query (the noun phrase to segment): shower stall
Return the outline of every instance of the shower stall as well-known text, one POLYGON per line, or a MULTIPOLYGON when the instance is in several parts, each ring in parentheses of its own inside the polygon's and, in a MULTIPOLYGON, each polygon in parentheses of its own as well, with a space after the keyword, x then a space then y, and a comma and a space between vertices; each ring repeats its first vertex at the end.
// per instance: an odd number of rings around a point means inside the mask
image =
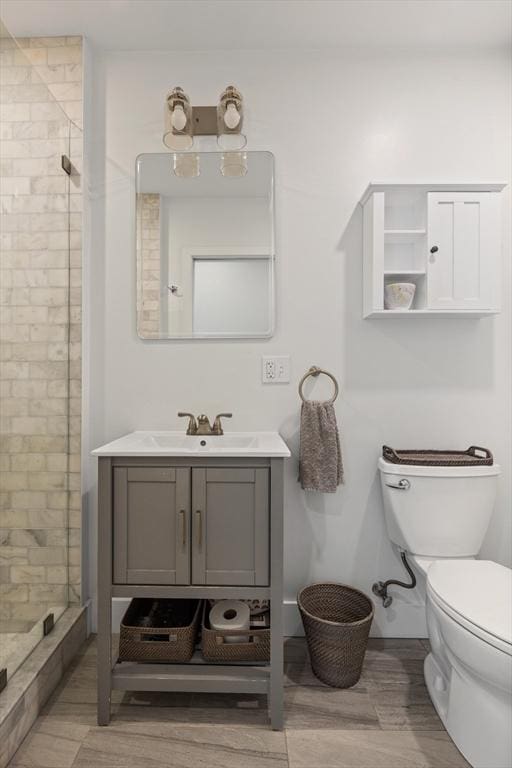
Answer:
POLYGON ((13 39, 2 24, 0 32, 0 538, 0 689, 9 690, 9 681, 45 635, 50 633, 71 604, 80 604, 80 524, 81 283, 82 39, 74 37, 13 39))

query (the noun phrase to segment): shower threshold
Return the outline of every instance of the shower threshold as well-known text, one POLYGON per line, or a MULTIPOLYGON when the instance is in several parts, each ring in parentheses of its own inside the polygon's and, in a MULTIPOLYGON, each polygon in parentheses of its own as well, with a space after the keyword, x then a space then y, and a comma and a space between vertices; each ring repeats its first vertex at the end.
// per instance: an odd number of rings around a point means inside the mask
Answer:
MULTIPOLYGON (((87 615, 88 607, 76 605, 68 608, 58 608, 60 618, 50 635, 39 640, 36 646, 14 673, 8 676, 7 686, 0 694, 0 768, 5 768, 27 734, 45 703, 51 694, 87 636, 87 615)), ((38 621, 32 631, 38 630, 42 635, 42 621, 38 621)), ((29 637, 30 633, 17 633, 17 638, 29 637)), ((1 634, 2 645, 6 634, 1 634)))

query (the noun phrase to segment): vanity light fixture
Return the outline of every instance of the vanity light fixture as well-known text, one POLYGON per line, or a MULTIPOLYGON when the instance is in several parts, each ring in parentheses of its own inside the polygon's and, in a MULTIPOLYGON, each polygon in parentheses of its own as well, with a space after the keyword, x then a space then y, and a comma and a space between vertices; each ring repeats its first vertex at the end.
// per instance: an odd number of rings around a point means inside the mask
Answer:
POLYGON ((243 98, 241 94, 234 86, 230 85, 221 94, 219 103, 217 107, 217 120, 218 124, 217 133, 217 140, 220 147, 226 150, 241 150, 246 144, 246 136, 242 133, 243 119, 243 98))
POLYGON ((191 149, 193 142, 192 110, 189 99, 181 87, 175 87, 166 97, 164 120, 164 132, 163 141, 165 145, 171 149, 178 150, 182 150, 191 149))
MULTIPOLYGON (((228 152, 238 152, 245 147, 247 140, 242 131, 244 115, 243 104, 243 97, 236 87, 229 85, 222 93, 217 106, 192 106, 188 97, 181 87, 175 87, 167 95, 165 105, 163 142, 169 149, 181 152, 192 149, 195 136, 203 136, 216 135, 219 146, 228 152)), ((245 175, 243 174, 225 174, 227 175, 245 175)))

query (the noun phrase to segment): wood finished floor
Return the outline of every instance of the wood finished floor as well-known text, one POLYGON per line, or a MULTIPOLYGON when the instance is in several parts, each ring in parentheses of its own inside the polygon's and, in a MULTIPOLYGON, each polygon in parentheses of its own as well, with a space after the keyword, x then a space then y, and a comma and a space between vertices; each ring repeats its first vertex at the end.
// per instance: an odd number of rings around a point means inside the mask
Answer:
POLYGON ((266 697, 255 695, 135 693, 114 692, 111 726, 96 727, 96 643, 93 637, 85 645, 10 764, 10 768, 459 768, 469 767, 447 735, 430 702, 423 680, 423 660, 427 652, 426 642, 419 640, 370 640, 361 681, 353 689, 339 690, 322 685, 312 674, 303 639, 289 639, 285 645, 286 727, 284 733, 272 732, 268 726, 266 697))

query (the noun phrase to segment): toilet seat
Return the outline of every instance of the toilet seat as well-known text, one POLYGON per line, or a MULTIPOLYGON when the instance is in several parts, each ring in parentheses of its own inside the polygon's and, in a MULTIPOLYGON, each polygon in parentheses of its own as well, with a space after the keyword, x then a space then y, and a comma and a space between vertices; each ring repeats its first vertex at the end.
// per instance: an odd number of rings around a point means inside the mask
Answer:
POLYGON ((428 570, 427 581, 427 593, 430 599, 445 613, 470 632, 498 650, 512 656, 512 570, 491 561, 475 560, 449 560, 434 562, 428 570))

